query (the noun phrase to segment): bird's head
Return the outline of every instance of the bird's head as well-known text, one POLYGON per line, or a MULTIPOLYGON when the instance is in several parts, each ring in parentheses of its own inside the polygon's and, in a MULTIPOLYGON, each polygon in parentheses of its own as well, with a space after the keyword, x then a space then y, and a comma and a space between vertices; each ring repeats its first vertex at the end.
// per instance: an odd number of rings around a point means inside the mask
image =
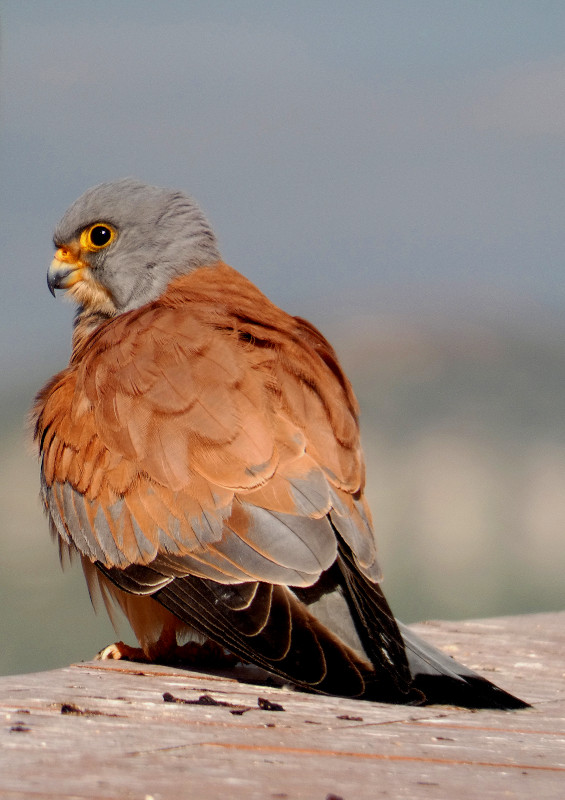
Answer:
POLYGON ((131 178, 99 185, 88 190, 71 205, 57 226, 54 234, 55 256, 48 270, 47 281, 50 290, 63 289, 86 311, 93 311, 110 316, 139 307, 157 298, 174 277, 187 273, 197 267, 214 264, 220 257, 216 238, 202 211, 193 200, 181 192, 147 185, 131 178))

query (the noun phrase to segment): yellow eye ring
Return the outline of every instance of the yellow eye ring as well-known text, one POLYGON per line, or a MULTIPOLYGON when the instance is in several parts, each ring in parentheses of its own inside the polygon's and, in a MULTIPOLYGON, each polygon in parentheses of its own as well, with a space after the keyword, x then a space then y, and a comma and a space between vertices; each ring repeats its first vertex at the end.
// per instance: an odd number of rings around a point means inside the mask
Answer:
POLYGON ((114 228, 106 223, 97 222, 82 231, 80 238, 80 242, 81 248, 93 252, 98 251, 108 246, 116 238, 116 232, 114 228))

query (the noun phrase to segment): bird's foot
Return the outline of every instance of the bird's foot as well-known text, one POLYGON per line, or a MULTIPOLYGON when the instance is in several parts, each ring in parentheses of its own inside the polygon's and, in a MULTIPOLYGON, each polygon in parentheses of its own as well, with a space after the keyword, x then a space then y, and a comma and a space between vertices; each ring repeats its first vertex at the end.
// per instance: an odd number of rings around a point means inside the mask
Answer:
POLYGON ((95 660, 122 660, 148 662, 149 660, 142 649, 130 646, 121 641, 108 645, 96 654, 95 660))
POLYGON ((148 663, 152 662, 201 669, 230 669, 241 662, 239 658, 233 655, 212 640, 206 640, 202 643, 191 641, 182 645, 168 643, 165 648, 162 642, 157 642, 153 647, 151 652, 147 654, 140 648, 133 647, 120 641, 109 645, 103 649, 95 656, 95 660, 124 660, 148 663))

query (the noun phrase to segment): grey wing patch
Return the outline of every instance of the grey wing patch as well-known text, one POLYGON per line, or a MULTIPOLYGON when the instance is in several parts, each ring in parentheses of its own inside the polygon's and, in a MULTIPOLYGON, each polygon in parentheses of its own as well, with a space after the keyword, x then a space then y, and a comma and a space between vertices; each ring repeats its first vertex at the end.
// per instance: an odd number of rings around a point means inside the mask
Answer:
POLYGON ((303 573, 318 575, 333 563, 337 554, 335 536, 327 517, 315 518, 277 512, 241 502, 241 507, 248 520, 247 530, 234 529, 236 533, 256 550, 283 567, 303 573))
POLYGON ((243 537, 240 531, 227 530, 221 542, 216 547, 217 551, 229 561, 239 566, 245 575, 244 581, 252 579, 278 584, 309 585, 315 581, 320 571, 319 565, 314 572, 294 568, 277 562, 275 556, 265 550, 264 544, 247 541, 247 536, 243 537))
POLYGON ((68 482, 56 483, 49 487, 43 483, 42 492, 52 527, 60 538, 68 545, 74 545, 79 552, 90 560, 120 566, 125 566, 131 563, 131 556, 126 556, 121 548, 126 534, 126 526, 131 528, 141 559, 146 561, 156 555, 156 547, 148 540, 132 515, 126 512, 123 499, 115 502, 106 512, 98 502, 89 500, 68 482))
POLYGON ((53 488, 48 486, 44 477, 43 471, 41 471, 41 497, 43 501, 45 512, 47 513, 52 534, 56 537, 57 536, 69 546, 72 540, 68 532, 61 515, 61 511, 54 495, 53 488))
POLYGON ((46 501, 49 515, 58 533, 68 544, 72 544, 84 555, 93 560, 104 560, 106 555, 96 539, 89 524, 84 525, 85 515, 83 508, 77 511, 77 504, 80 508, 80 503, 75 503, 75 492, 70 484, 66 483, 62 484, 54 483, 47 491, 46 501))
POLYGON ((226 584, 252 585, 255 580, 283 585, 309 586, 317 580, 321 572, 333 563, 337 553, 335 536, 328 518, 312 519, 276 513, 237 502, 239 513, 224 523, 223 534, 220 540, 194 547, 193 552, 178 554, 160 551, 152 563, 165 574, 171 577, 193 576, 226 584))
POLYGON ((320 470, 311 470, 305 478, 298 478, 288 477, 287 480, 291 487, 292 495, 295 505, 297 514, 309 517, 319 517, 327 514, 330 507, 330 496, 328 484, 323 474, 320 470))
POLYGON ((377 559, 377 552, 374 534, 372 527, 366 515, 362 504, 353 497, 354 517, 340 499, 338 493, 331 490, 332 509, 329 516, 335 528, 349 547, 359 568, 364 575, 372 581, 377 582, 382 580, 382 572, 377 559))
POLYGON ((154 557, 157 551, 156 546, 147 539, 134 516, 127 507, 124 499, 120 498, 107 508, 111 518, 115 532, 108 537, 109 528, 104 527, 105 515, 101 507, 98 508, 95 520, 96 537, 102 542, 109 545, 108 554, 112 564, 124 564, 131 563, 131 556, 125 557, 123 551, 124 540, 131 527, 141 559, 146 562, 154 557), (100 537, 100 531, 104 531, 105 536, 101 541, 100 537))

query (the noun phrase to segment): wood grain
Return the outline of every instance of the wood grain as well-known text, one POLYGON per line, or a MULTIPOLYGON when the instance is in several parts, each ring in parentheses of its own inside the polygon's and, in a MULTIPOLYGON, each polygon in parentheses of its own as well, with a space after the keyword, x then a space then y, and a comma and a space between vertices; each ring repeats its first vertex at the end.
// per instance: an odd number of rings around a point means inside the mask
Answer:
POLYGON ((446 706, 408 707, 316 696, 252 682, 244 670, 218 675, 124 662, 88 662, 49 672, 0 678, 0 798, 226 798, 310 798, 353 800, 376 798, 557 798, 565 795, 565 616, 565 612, 464 622, 434 622, 416 626, 427 638, 534 705, 531 709, 516 712, 470 711, 446 706))

